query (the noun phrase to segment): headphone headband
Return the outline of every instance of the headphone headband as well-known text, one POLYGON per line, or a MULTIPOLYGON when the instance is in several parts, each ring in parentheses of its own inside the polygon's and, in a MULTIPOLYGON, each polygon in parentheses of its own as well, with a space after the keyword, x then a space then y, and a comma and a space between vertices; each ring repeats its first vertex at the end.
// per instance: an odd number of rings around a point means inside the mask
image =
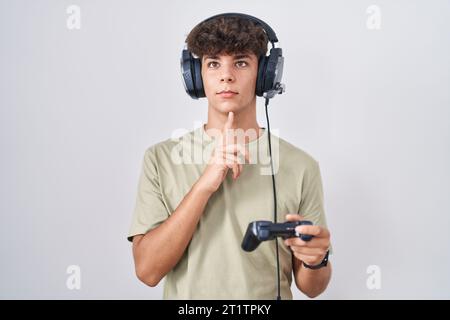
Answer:
POLYGON ((218 14, 211 17, 205 20, 200 23, 199 24, 203 23, 218 17, 239 17, 247 19, 252 21, 259 25, 263 28, 267 35, 269 40, 272 44, 272 45, 276 42, 278 42, 278 39, 274 31, 268 24, 261 20, 253 16, 245 14, 239 13, 225 13, 221 14, 218 14))

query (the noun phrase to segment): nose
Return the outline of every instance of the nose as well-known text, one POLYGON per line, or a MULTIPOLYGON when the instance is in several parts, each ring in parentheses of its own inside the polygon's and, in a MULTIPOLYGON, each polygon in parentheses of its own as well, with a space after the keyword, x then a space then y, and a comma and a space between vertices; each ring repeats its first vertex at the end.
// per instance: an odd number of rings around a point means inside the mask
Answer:
POLYGON ((223 66, 222 71, 221 78, 221 82, 228 82, 226 83, 232 82, 236 79, 235 78, 231 70, 231 67, 227 66, 223 66))

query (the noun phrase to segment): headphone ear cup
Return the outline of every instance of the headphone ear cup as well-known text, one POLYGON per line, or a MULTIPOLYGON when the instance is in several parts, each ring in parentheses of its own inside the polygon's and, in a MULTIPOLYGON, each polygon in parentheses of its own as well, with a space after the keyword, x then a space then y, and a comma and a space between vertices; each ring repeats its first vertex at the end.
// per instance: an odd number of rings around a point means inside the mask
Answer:
POLYGON ((264 90, 264 85, 266 72, 267 60, 267 56, 262 55, 259 59, 258 64, 258 71, 256 85, 256 95, 259 96, 263 96, 264 90))
POLYGON ((196 94, 197 98, 201 98, 206 96, 204 90, 202 78, 201 73, 201 60, 197 58, 193 58, 194 79, 195 88, 196 90, 196 94))
POLYGON ((189 96, 190 96, 195 99, 196 99, 195 85, 194 82, 192 66, 192 60, 193 58, 191 54, 188 50, 184 49, 182 52, 181 60, 180 62, 181 66, 182 78, 185 89, 189 96))
POLYGON ((270 51, 270 55, 268 56, 267 61, 264 80, 263 88, 263 92, 267 92, 271 90, 274 90, 275 88, 276 83, 275 82, 276 78, 279 78, 276 80, 281 81, 281 74, 277 74, 277 72, 282 72, 282 66, 279 66, 281 70, 277 70, 277 68, 278 62, 280 57, 282 57, 282 52, 281 48, 272 48, 270 51))
POLYGON ((189 50, 184 49, 182 52, 181 62, 181 66, 182 78, 185 89, 191 98, 196 99, 203 97, 205 97, 201 75, 201 64, 200 59, 194 58, 192 54, 189 50))

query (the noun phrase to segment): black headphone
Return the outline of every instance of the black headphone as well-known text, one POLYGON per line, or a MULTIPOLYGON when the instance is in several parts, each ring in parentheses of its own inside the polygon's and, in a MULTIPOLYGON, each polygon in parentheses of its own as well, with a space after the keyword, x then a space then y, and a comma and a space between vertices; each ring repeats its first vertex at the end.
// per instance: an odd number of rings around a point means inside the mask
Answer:
MULTIPOLYGON (((245 18, 252 21, 261 26, 267 35, 272 47, 268 56, 260 56, 258 62, 258 71, 256 85, 256 95, 265 97, 267 100, 273 97, 277 94, 282 94, 285 90, 285 85, 281 83, 284 59, 281 48, 275 48, 274 42, 279 42, 275 33, 271 27, 263 21, 255 17, 246 14, 236 13, 226 13, 213 16, 201 22, 202 23, 218 17, 228 17, 232 16, 245 18)), ((201 74, 201 62, 199 58, 194 58, 191 52, 187 49, 183 49, 181 59, 181 69, 183 82, 186 92, 194 99, 202 98, 206 96, 204 90, 201 74)))

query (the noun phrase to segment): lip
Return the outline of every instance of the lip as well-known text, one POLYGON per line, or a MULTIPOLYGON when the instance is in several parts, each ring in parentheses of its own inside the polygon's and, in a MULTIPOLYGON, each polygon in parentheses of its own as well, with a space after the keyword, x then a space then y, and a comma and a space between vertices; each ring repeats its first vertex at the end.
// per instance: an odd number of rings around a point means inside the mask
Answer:
POLYGON ((231 98, 237 95, 238 94, 237 92, 229 91, 222 91, 218 93, 217 93, 220 97, 225 98, 231 98))

